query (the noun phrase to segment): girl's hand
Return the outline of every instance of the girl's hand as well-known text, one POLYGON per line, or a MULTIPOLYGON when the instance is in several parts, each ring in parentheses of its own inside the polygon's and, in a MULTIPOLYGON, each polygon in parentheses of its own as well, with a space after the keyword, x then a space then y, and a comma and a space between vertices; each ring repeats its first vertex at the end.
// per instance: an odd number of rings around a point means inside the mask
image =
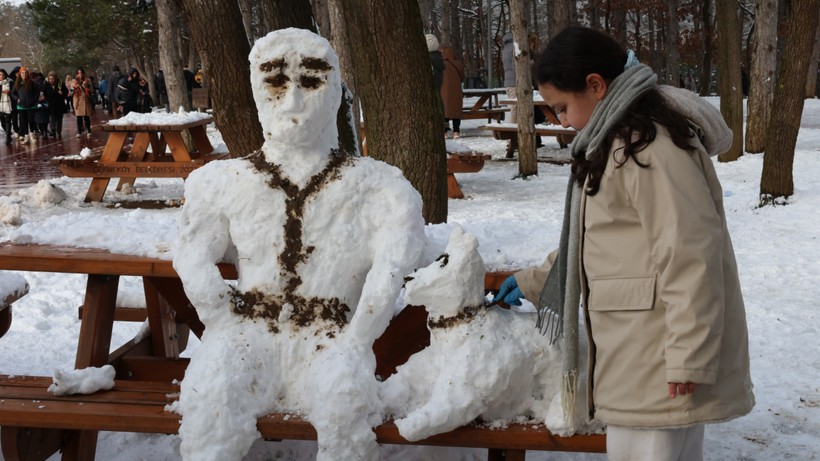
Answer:
POLYGON ((669 389, 669 395, 671 399, 675 398, 679 395, 683 396, 689 394, 693 394, 695 390, 696 384, 691 382, 689 383, 668 383, 669 389))

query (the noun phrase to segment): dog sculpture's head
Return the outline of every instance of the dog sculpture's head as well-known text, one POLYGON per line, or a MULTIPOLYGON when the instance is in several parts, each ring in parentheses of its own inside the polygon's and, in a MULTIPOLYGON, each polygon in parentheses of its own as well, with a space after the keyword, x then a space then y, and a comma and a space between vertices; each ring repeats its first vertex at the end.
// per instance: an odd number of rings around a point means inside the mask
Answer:
POLYGON ((430 318, 449 317, 457 316, 464 307, 475 307, 484 303, 484 280, 485 270, 483 261, 478 251, 478 242, 475 236, 465 232, 459 225, 452 231, 445 253, 428 266, 417 270, 410 275, 406 284, 405 301, 412 305, 424 305, 427 309, 430 318))

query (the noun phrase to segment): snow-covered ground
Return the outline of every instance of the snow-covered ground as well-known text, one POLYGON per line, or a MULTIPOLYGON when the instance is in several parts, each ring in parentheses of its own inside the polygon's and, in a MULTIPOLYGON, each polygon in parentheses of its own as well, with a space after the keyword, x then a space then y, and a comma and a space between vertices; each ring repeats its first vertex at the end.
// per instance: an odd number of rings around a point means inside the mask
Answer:
MULTIPOLYGON (((757 405, 750 415, 730 422, 707 427, 705 451, 707 460, 814 460, 820 458, 820 320, 820 254, 818 216, 820 205, 820 100, 807 100, 794 163, 795 193, 787 206, 757 208, 762 155, 746 155, 736 162, 715 164, 723 185, 726 213, 736 252, 747 309, 753 375, 757 405)), ((503 161, 505 144, 476 129, 484 121, 464 121, 460 144, 495 157, 478 173, 456 175, 467 198, 449 201, 449 224, 428 226, 426 234, 443 248, 455 222, 476 235, 488 270, 513 270, 537 263, 557 245, 568 167, 539 162, 539 176, 513 180, 519 170, 515 162, 503 161)), ((44 184, 0 197, 0 241, 11 239, 104 248, 120 252, 171 258, 179 208, 141 209, 82 203, 89 180, 64 178, 51 181, 69 196, 56 206, 50 189, 44 184), (19 213, 19 223, 7 224, 19 213)), ((12 328, 0 341, 0 373, 51 375, 55 368, 72 368, 79 325, 76 308, 81 304, 86 281, 82 276, 42 273, 23 273, 31 287, 30 293, 15 304, 12 328)), ((101 433, 97 459, 136 460, 179 460, 179 437, 123 433, 101 433)), ((380 452, 384 460, 478 460, 487 457, 484 450, 383 446, 380 452)), ((315 442, 256 442, 246 460, 311 460, 315 455, 315 442)), ((112 190, 106 193, 106 201, 164 200, 177 201, 182 195, 182 180, 137 180, 136 195, 124 195, 112 190)), ((121 283, 120 304, 142 304, 140 280, 126 277, 121 283)), ((603 455, 530 453, 528 460, 603 460, 603 455)), ((134 324, 117 324, 114 333, 114 347, 132 337, 141 326, 134 324)), ((539 156, 565 156, 553 139, 546 139, 539 156)))

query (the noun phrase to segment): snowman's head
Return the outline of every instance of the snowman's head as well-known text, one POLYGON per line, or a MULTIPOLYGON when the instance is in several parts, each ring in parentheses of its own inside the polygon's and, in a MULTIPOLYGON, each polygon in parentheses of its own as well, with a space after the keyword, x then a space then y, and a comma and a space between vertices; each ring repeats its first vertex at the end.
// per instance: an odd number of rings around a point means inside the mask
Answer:
POLYGON ((327 40, 307 30, 289 28, 274 31, 257 41, 251 51, 249 58, 252 89, 265 139, 269 141, 294 147, 336 147, 338 140, 335 120, 342 95, 338 58, 327 40))

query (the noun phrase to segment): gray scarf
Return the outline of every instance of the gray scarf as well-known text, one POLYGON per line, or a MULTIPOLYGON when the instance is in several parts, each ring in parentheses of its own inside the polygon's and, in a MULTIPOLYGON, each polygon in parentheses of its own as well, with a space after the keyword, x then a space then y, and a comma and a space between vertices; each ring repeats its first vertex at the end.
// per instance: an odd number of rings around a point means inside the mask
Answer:
MULTIPOLYGON (((579 370, 578 341, 578 315, 580 300, 580 220, 582 189, 570 178, 567 189, 562 227, 559 246, 559 254, 550 271, 540 294, 537 327, 544 335, 549 331, 551 345, 561 336, 562 364, 562 405, 565 420, 569 428, 576 429, 575 412, 578 374, 579 370)), ((649 67, 639 64, 626 70, 611 82, 604 97, 596 106, 587 125, 579 131, 571 147, 573 157, 584 155, 588 159, 604 139, 612 125, 620 120, 632 102, 651 89, 656 87, 657 78, 649 67)))

